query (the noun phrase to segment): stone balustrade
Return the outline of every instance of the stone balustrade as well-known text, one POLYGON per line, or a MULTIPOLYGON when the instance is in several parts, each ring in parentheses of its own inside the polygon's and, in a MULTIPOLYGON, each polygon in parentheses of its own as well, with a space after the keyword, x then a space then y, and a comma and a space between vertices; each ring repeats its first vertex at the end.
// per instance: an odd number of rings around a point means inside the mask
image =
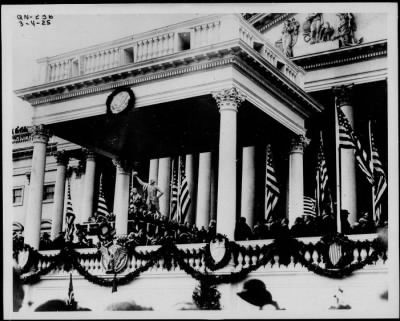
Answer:
MULTIPOLYGON (((263 246, 271 244, 274 240, 259 240, 255 241, 243 241, 237 242, 241 247, 239 251, 232 251, 230 262, 227 266, 219 270, 217 273, 238 272, 251 266, 258 265, 263 256, 261 249, 263 246)), ((260 273, 287 271, 307 272, 307 268, 292 256, 290 258, 290 262, 281 262, 281 257, 277 254, 273 254, 271 259, 265 265, 261 265, 255 272, 260 273)), ((192 268, 201 272, 205 272, 205 252, 202 250, 206 244, 203 243, 193 244, 177 245, 178 249, 187 254, 184 259, 187 264, 192 268)), ((350 240, 359 241, 353 252, 353 259, 352 263, 363 261, 371 255, 374 250, 366 240, 370 241, 376 238, 377 234, 366 234, 364 235, 352 235, 348 236, 350 240)), ((304 259, 308 262, 325 269, 325 262, 319 248, 315 244, 321 239, 318 237, 306 237, 297 239, 307 245, 304 254, 304 259)), ((81 258, 79 262, 88 273, 98 276, 111 276, 106 274, 102 266, 100 256, 91 256, 91 258, 81 258)), ((162 258, 147 271, 150 273, 165 273, 184 272, 172 258, 170 270, 168 270, 162 258)), ((147 263, 147 260, 130 255, 128 259, 127 267, 120 275, 122 276, 136 270, 147 263)), ((153 252, 160 248, 159 244, 152 246, 138 246, 134 249, 139 253, 148 254, 153 252)), ((68 272, 58 268, 47 274, 51 277, 66 276, 68 272)), ((92 254, 97 252, 97 248, 88 248, 86 249, 77 249, 76 251, 83 254, 92 254)), ((373 266, 377 268, 385 266, 385 259, 380 256, 378 260, 373 266)), ((48 251, 40 251, 42 255, 51 256, 55 255, 60 251, 56 250, 50 250, 48 251)), ((44 269, 51 263, 39 260, 38 269, 44 269)))
POLYGON ((53 57, 38 60, 39 66, 37 79, 42 83, 54 82, 111 69, 118 67, 142 62, 170 55, 187 50, 195 50, 204 49, 205 53, 210 46, 232 40, 241 40, 249 47, 253 49, 263 58, 292 81, 301 86, 304 71, 293 63, 278 50, 266 41, 260 33, 249 24, 238 14, 212 15, 202 17, 117 40, 111 42, 79 50, 53 57))

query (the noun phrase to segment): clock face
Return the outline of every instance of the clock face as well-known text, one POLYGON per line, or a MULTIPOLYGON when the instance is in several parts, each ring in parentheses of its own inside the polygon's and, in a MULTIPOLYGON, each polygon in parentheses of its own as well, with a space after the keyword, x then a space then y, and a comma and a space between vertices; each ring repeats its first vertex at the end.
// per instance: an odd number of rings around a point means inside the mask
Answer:
POLYGON ((130 96, 128 92, 126 91, 122 91, 113 97, 113 98, 110 105, 110 109, 113 114, 117 114, 124 110, 128 105, 130 98, 130 96))

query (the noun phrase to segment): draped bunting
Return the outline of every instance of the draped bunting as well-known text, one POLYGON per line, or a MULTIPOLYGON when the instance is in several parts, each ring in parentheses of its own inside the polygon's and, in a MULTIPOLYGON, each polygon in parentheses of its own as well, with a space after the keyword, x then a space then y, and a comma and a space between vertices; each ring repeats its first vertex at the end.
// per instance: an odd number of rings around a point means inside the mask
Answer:
POLYGON ((209 244, 200 249, 198 253, 193 253, 188 250, 180 250, 173 242, 165 242, 159 249, 147 253, 139 252, 134 248, 129 248, 129 254, 147 262, 133 271, 119 277, 111 278, 98 277, 87 271, 79 260, 100 259, 100 253, 82 254, 76 251, 69 245, 61 250, 57 255, 51 256, 43 255, 27 245, 23 247, 30 250, 30 261, 28 265, 34 269, 39 260, 46 263, 46 267, 32 272, 26 273, 22 276, 24 283, 33 284, 40 281, 40 276, 44 275, 57 268, 71 269, 72 267, 88 281, 101 286, 111 287, 130 283, 142 273, 158 263, 161 258, 164 262, 164 268, 170 270, 173 265, 177 265, 188 274, 197 280, 211 284, 234 283, 244 280, 248 274, 269 263, 274 263, 274 257, 279 255, 279 265, 287 265, 293 262, 298 263, 317 274, 332 278, 342 278, 363 267, 368 264, 372 264, 380 258, 385 259, 386 247, 378 237, 372 241, 351 241, 340 234, 336 235, 323 237, 317 244, 306 244, 296 239, 277 239, 269 245, 257 246, 248 248, 229 240, 225 236, 217 235, 218 240, 225 239, 226 251, 223 259, 218 263, 213 262, 209 250, 209 244), (322 267, 305 258, 306 251, 312 252, 315 248, 321 251, 328 251, 327 245, 330 241, 335 243, 339 240, 345 240, 345 253, 353 253, 354 249, 364 248, 373 249, 372 253, 363 260, 352 262, 354 258, 347 256, 336 268, 322 267), (207 272, 207 269, 213 271, 225 267, 233 256, 236 262, 239 253, 260 258, 257 263, 243 268, 239 271, 221 275, 207 272), (191 258, 199 258, 205 254, 204 266, 204 273, 192 267, 187 261, 191 258))

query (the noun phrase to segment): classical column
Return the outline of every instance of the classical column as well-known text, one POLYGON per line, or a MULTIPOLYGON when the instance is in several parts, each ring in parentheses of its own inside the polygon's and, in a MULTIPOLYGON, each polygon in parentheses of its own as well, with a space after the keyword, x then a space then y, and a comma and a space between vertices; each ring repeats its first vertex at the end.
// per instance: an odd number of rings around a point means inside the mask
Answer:
POLYGON ((150 160, 149 175, 149 180, 152 179, 156 180, 158 179, 158 175, 159 159, 152 159, 150 160))
MULTIPOLYGON (((340 165, 341 195, 341 209, 348 210, 350 214, 348 218, 349 222, 353 223, 357 221, 357 210, 356 165, 354 150, 350 149, 344 149, 342 148, 340 152, 340 165)), ((352 85, 344 86, 334 88, 334 91, 336 99, 336 108, 341 108, 354 130, 354 120, 353 107, 351 103, 351 97, 352 85)))
POLYGON ((236 165, 237 131, 237 112, 240 105, 246 98, 235 88, 230 88, 212 94, 217 103, 220 113, 220 128, 218 178, 217 224, 217 232, 226 235, 228 238, 233 239, 236 220, 236 165))
POLYGON ((159 162, 158 183, 157 184, 161 190, 164 194, 159 201, 160 207, 160 211, 163 216, 169 217, 170 195, 170 188, 171 166, 171 160, 170 156, 165 158, 159 158, 159 162))
POLYGON ((247 147, 243 147, 242 168, 242 178, 241 201, 241 216, 245 218, 247 223, 250 227, 253 227, 255 218, 255 146, 251 146, 247 147))
POLYGON ((196 220, 196 225, 199 229, 203 226, 207 229, 209 222, 210 211, 211 181, 211 152, 199 153, 199 160, 198 183, 197 197, 196 220))
POLYGON ((28 209, 25 221, 25 231, 24 235, 26 243, 36 249, 39 248, 41 224, 43 192, 45 170, 46 158, 46 149, 49 137, 49 132, 45 129, 43 125, 35 126, 32 133, 33 147, 32 168, 31 172, 29 196, 28 209))
POLYGON ((296 218, 302 216, 304 207, 303 203, 304 193, 304 185, 303 162, 303 155, 304 149, 306 145, 306 140, 304 136, 300 135, 292 139, 291 142, 289 157, 288 198, 288 212, 289 226, 291 227, 294 223, 296 218))
POLYGON ((54 205, 52 222, 51 233, 51 239, 55 239, 59 234, 62 230, 63 221, 64 199, 67 167, 69 159, 65 151, 60 151, 55 155, 57 162, 57 168, 55 189, 54 196, 54 205))
POLYGON ((210 221, 215 220, 216 222, 217 216, 217 180, 218 176, 217 169, 217 165, 215 161, 215 153, 212 153, 211 170, 211 177, 210 198, 210 221))
POLYGON ((189 224, 194 224, 195 222, 195 214, 196 216, 195 207, 196 201, 195 192, 195 184, 194 163, 194 156, 193 154, 189 154, 187 155, 186 156, 186 161, 185 172, 188 183, 189 192, 191 201, 185 221, 191 223, 189 224))
POLYGON ((82 205, 81 222, 87 222, 93 214, 93 201, 94 193, 95 175, 96 163, 95 156, 94 152, 85 149, 86 159, 85 174, 83 187, 84 187, 82 195, 82 205))
POLYGON ((113 163, 116 167, 115 193, 114 196, 114 205, 113 210, 115 217, 115 225, 116 235, 127 235, 128 227, 128 220, 129 198, 129 193, 130 173, 128 165, 126 161, 113 159, 113 163))

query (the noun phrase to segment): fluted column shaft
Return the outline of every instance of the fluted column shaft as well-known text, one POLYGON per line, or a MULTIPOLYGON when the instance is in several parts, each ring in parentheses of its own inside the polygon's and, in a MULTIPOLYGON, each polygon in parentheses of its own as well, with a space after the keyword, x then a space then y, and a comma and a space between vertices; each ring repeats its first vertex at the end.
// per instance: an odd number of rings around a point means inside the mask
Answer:
POLYGON ((121 160, 113 160, 113 162, 116 167, 116 179, 115 184, 114 205, 113 210, 115 217, 115 225, 116 235, 126 235, 128 231, 128 220, 129 198, 129 194, 130 172, 126 162, 121 160))
POLYGON ((44 181, 46 158, 46 149, 49 137, 48 131, 42 126, 35 126, 32 136, 33 140, 33 147, 32 168, 31 172, 28 211, 25 222, 25 243, 36 249, 39 248, 41 224, 44 181))
MULTIPOLYGON (((357 193, 356 174, 357 168, 354 151, 355 150, 342 148, 340 152, 340 170, 341 192, 341 209, 348 210, 350 214, 348 218, 349 222, 353 223, 357 221, 357 193)), ((354 130, 354 118, 353 107, 351 101, 351 97, 352 85, 348 86, 344 86, 333 89, 336 97, 336 107, 341 109, 350 123, 354 130)))
POLYGON ((291 144, 289 155, 289 169, 288 204, 288 212, 289 226, 291 227, 294 223, 297 217, 302 217, 304 210, 304 184, 303 161, 303 156, 305 144, 304 136, 299 136, 292 139, 291 144))
POLYGON ((185 219, 185 221, 191 224, 195 224, 195 217, 196 213, 195 209, 196 209, 195 205, 196 207, 195 199, 196 201, 195 192, 195 187, 194 160, 194 156, 193 154, 190 154, 186 155, 186 167, 185 165, 186 176, 188 183, 189 193, 191 201, 189 206, 187 215, 185 219))
POLYGON ((81 222, 87 222, 93 214, 93 204, 94 190, 95 178, 96 164, 95 155, 93 152, 86 150, 86 164, 85 169, 84 186, 82 200, 82 205, 81 222))
POLYGON ((152 159, 150 160, 149 173, 149 180, 152 179, 156 180, 158 179, 158 175, 159 159, 152 159))
POLYGON ((236 167, 237 123, 237 112, 240 105, 245 99, 243 95, 235 88, 231 88, 212 94, 216 100, 220 113, 220 129, 219 152, 218 198, 217 205, 217 232, 226 235, 228 238, 233 239, 236 220, 236 167))
POLYGON ((161 190, 164 194, 160 199, 159 202, 160 207, 160 211, 163 216, 169 217, 170 195, 170 189, 171 167, 171 160, 170 156, 165 158, 159 158, 158 185, 161 190))
POLYGON ((242 168, 242 174, 241 205, 241 216, 245 218, 248 225, 253 227, 255 219, 254 217, 255 215, 255 146, 243 147, 242 168))
POLYGON ((52 222, 51 233, 51 239, 54 240, 59 234, 62 230, 65 192, 66 174, 68 162, 68 157, 64 151, 56 153, 57 165, 56 182, 55 186, 54 199, 54 206, 52 222))
POLYGON ((204 153, 199 153, 199 162, 198 185, 197 197, 196 220, 196 225, 199 229, 203 226, 207 229, 209 222, 210 211, 211 181, 211 152, 204 153))

